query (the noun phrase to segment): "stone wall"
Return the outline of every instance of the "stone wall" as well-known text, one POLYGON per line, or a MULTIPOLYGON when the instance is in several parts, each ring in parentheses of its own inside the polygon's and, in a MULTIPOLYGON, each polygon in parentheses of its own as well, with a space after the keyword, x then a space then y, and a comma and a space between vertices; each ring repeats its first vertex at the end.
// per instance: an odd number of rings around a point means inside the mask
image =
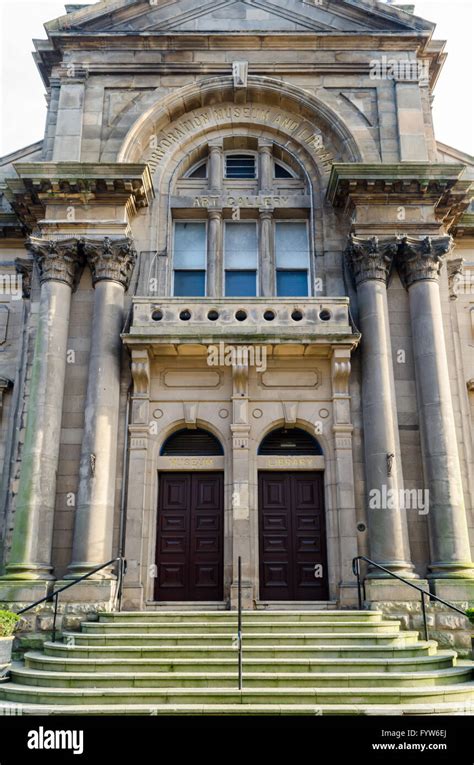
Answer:
MULTIPOLYGON (((471 640, 472 628, 468 619, 439 603, 433 603, 426 606, 427 622, 429 633, 429 639, 437 642, 441 649, 451 649, 456 651, 461 658, 471 658, 471 640)), ((424 623, 421 602, 398 601, 380 602, 371 602, 368 607, 373 610, 381 610, 386 618, 400 621, 402 630, 415 630, 419 632, 420 639, 424 641, 424 623)), ((466 608, 470 605, 466 602, 455 604, 462 609, 466 608)))

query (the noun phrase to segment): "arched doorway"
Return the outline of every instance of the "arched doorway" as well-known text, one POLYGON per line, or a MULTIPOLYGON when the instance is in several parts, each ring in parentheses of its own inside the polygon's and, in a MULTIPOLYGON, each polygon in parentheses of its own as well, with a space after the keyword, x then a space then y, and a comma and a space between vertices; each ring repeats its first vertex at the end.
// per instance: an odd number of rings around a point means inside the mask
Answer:
MULTIPOLYGON (((223 601, 224 482, 222 472, 201 470, 183 470, 160 472, 159 481, 156 556, 156 572, 154 596, 156 601, 177 601, 184 602, 223 601)), ((207 431, 200 429, 178 431, 166 440, 161 450, 161 457, 176 457, 197 458, 219 456, 223 455, 223 448, 217 438, 207 431)))
MULTIPOLYGON (((293 470, 283 468, 284 469, 259 471, 259 523, 260 597, 261 601, 322 601, 328 599, 328 581, 324 494, 324 471, 293 470)), ((307 432, 297 428, 289 429, 281 428, 268 434, 260 445, 259 457, 314 457, 323 455, 320 443, 307 432)), ((284 466, 285 458, 277 463, 284 466)), ((295 460, 289 459, 290 464, 295 460)))

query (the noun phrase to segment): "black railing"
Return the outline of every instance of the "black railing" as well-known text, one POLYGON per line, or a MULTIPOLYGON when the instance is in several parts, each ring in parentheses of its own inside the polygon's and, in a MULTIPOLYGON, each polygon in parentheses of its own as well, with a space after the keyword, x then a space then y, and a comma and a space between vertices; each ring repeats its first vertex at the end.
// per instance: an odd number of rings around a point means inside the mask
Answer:
POLYGON ((398 580, 420 592, 424 628, 425 640, 429 641, 429 634, 427 621, 425 597, 441 603, 451 609, 467 617, 467 615, 465 611, 435 595, 410 581, 392 572, 388 569, 365 556, 359 556, 353 559, 352 565, 353 573, 357 577, 359 609, 363 610, 363 603, 366 599, 365 592, 365 581, 366 577, 361 578, 360 561, 364 561, 373 567, 384 572, 391 577, 398 580))
POLYGON ((126 572, 126 559, 122 557, 117 557, 95 568, 88 573, 72 581, 26 607, 18 611, 18 614, 23 614, 39 605, 43 603, 50 602, 54 602, 54 610, 52 632, 52 642, 56 642, 56 629, 58 605, 59 595, 66 590, 89 578, 100 571, 114 564, 118 564, 117 569, 117 587, 115 599, 119 611, 121 610, 122 600, 123 579, 126 572))
POLYGON ((243 650, 242 627, 242 560, 240 556, 238 559, 238 676, 239 690, 243 690, 243 650))

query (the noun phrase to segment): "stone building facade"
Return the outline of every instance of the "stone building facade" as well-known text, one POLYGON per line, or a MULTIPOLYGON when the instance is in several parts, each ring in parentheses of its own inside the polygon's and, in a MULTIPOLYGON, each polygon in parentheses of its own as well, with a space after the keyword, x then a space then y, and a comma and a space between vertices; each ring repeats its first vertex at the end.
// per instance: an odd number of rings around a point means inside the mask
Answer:
MULTIPOLYGON (((437 595, 460 604, 474 599, 473 528, 474 304, 473 212, 470 204, 474 159, 435 140, 431 111, 432 94, 445 57, 444 43, 432 39, 434 25, 413 15, 409 7, 364 0, 269 0, 196 4, 187 0, 106 0, 90 6, 67 5, 67 15, 46 24, 47 39, 35 41, 35 58, 47 91, 48 109, 44 140, 0 160, 2 273, 0 359, 2 477, 0 523, 2 558, 0 601, 24 605, 121 554, 127 558, 122 607, 131 609, 236 607, 237 561, 241 557, 245 607, 353 607, 358 603, 351 559, 364 554, 398 575, 429 585, 437 595)), ((117 583, 112 565, 63 594, 63 608, 70 619, 113 603, 117 583)), ((410 588, 373 569, 367 582, 368 602, 418 619, 410 588)), ((439 609, 437 628, 466 627, 439 609)))

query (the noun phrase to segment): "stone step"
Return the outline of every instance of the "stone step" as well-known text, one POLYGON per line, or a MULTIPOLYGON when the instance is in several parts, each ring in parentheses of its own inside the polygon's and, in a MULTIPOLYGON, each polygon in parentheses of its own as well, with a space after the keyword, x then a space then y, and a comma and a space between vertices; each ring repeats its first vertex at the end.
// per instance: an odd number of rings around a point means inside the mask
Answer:
MULTIPOLYGON (((309 672, 332 672, 343 671, 347 673, 360 672, 422 672, 430 670, 448 669, 454 666, 456 661, 456 652, 445 652, 432 655, 401 658, 348 658, 288 659, 244 658, 244 668, 251 672, 286 672, 304 673, 309 672)), ((236 664, 236 654, 232 658, 174 659, 124 658, 78 659, 74 657, 63 658, 32 651, 25 654, 25 663, 27 667, 48 672, 128 672, 195 672, 199 673, 206 672, 210 675, 215 673, 234 671, 236 664)))
MULTIPOLYGON (((303 611, 289 610, 280 611, 268 610, 260 611, 243 611, 243 623, 247 624, 283 621, 293 623, 297 622, 340 621, 376 622, 383 620, 383 612, 374 610, 362 611, 345 610, 341 611, 332 610, 314 611, 307 610, 303 611)), ((99 617, 99 621, 107 623, 150 622, 170 624, 176 623, 189 625, 194 622, 215 622, 237 620, 237 611, 202 611, 197 610, 189 612, 169 611, 121 612, 102 612, 99 617)))
MULTIPOLYGON (((315 645, 273 647, 271 644, 263 646, 249 646, 244 643, 244 657, 249 658, 297 658, 309 659, 317 657, 326 658, 350 657, 359 658, 365 655, 379 658, 423 655, 436 653, 437 645, 434 641, 416 641, 405 644, 402 640, 399 644, 366 645, 355 643, 343 646, 338 643, 315 645)), ((102 658, 106 656, 114 658, 165 658, 169 659, 180 658, 236 658, 236 650, 229 646, 190 646, 176 645, 172 646, 140 645, 66 645, 62 643, 54 643, 46 641, 43 648, 47 655, 80 658, 102 658)))
MULTIPOLYGON (((186 688, 190 689, 207 688, 213 692, 217 689, 235 689, 238 685, 238 673, 236 665, 233 672, 215 673, 210 675, 206 672, 194 673, 186 672, 160 673, 125 672, 109 673, 95 672, 93 676, 86 672, 50 672, 21 667, 12 669, 11 678, 14 683, 44 688, 95 688, 103 688, 106 694, 111 688, 159 688, 163 689, 186 688)), ((308 673, 282 672, 267 673, 253 672, 244 666, 244 685, 245 689, 318 688, 371 688, 375 687, 392 688, 443 686, 469 682, 472 678, 471 668, 462 667, 413 673, 409 672, 328 672, 324 673, 312 672, 308 673)))
POLYGON ((94 705, 122 704, 130 706, 136 704, 161 705, 222 704, 287 705, 296 704, 305 705, 360 704, 384 705, 389 704, 425 704, 429 703, 471 701, 474 691, 474 683, 472 681, 453 685, 409 687, 404 688, 370 687, 349 688, 345 687, 311 688, 294 687, 245 689, 241 692, 232 689, 194 688, 170 688, 166 689, 129 687, 123 688, 85 688, 81 689, 67 688, 37 687, 11 682, 0 687, 0 700, 19 704, 80 705, 91 708, 86 711, 94 713, 94 705))
MULTIPOLYGON (((330 704, 313 705, 291 704, 196 704, 165 704, 161 705, 139 704, 132 705, 124 704, 95 704, 91 713, 95 716, 190 716, 328 716, 356 716, 363 715, 380 716, 391 716, 472 715, 472 704, 466 700, 445 702, 438 700, 434 703, 370 704, 330 704)), ((87 715, 87 710, 82 705, 36 704, 27 703, 21 705, 21 712, 23 716, 54 715, 81 716, 87 715)), ((0 714, 9 715, 18 714, 18 706, 14 703, 0 701, 0 714)))
MULTIPOLYGON (((393 645, 405 645, 418 641, 418 631, 395 631, 382 633, 372 630, 364 632, 344 631, 333 633, 308 632, 302 633, 271 633, 261 632, 250 634, 245 634, 245 645, 249 647, 269 645, 270 646, 315 645, 336 643, 341 646, 354 644, 393 645)), ((214 647, 225 647, 232 644, 235 637, 235 632, 224 635, 213 633, 198 633, 194 634, 182 633, 157 633, 103 634, 91 634, 83 633, 63 633, 65 643, 76 645, 105 646, 138 646, 142 645, 155 646, 198 646, 202 647, 208 644, 214 647)))
MULTIPOLYGON (((126 623, 108 623, 100 622, 82 623, 82 634, 129 634, 133 632, 143 634, 178 634, 185 629, 186 634, 196 634, 201 635, 208 632, 214 635, 221 634, 235 634, 238 626, 237 619, 232 621, 208 622, 204 621, 187 624, 177 623, 134 622, 126 623)), ((356 632, 359 628, 363 631, 369 629, 376 632, 400 632, 400 622, 390 621, 380 621, 372 623, 357 621, 346 621, 337 623, 336 621, 314 622, 303 621, 293 622, 282 621, 276 622, 268 620, 261 623, 243 623, 243 632, 246 636, 261 632, 270 633, 274 636, 278 633, 290 634, 299 633, 318 634, 349 632, 356 632)))

